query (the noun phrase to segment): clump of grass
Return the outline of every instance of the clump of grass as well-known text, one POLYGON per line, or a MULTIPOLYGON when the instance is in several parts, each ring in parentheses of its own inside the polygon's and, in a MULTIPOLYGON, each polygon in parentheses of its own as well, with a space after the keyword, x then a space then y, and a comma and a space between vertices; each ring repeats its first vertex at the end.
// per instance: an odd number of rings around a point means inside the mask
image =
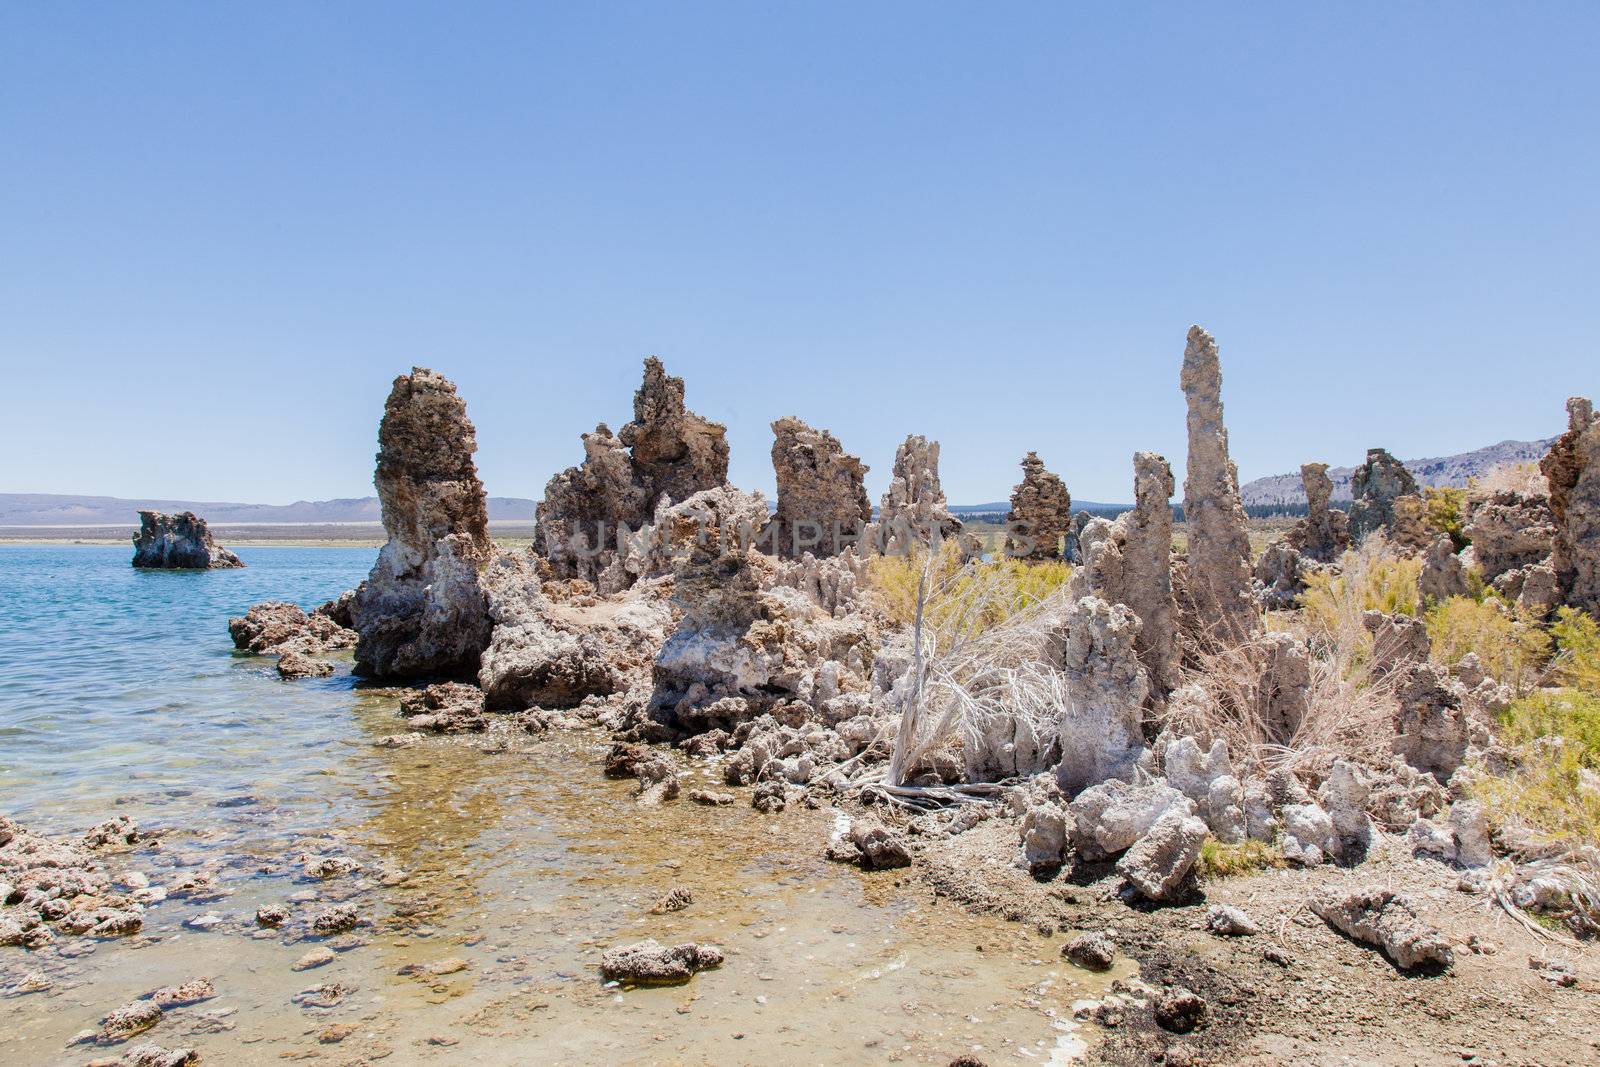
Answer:
POLYGON ((1432 529, 1449 535, 1457 552, 1468 543, 1464 533, 1467 490, 1462 488, 1442 487, 1426 487, 1424 491, 1424 513, 1426 522, 1432 529))
POLYGON ((1235 844, 1224 843, 1210 836, 1203 843, 1195 868, 1197 877, 1203 881, 1212 881, 1255 873, 1266 870, 1282 868, 1287 864, 1282 852, 1277 846, 1251 839, 1235 844))
POLYGON ((1443 666, 1454 668, 1469 653, 1475 653, 1483 667, 1492 677, 1521 691, 1533 682, 1537 672, 1549 655, 1551 638, 1533 612, 1507 604, 1491 593, 1480 600, 1462 596, 1447 598, 1429 608, 1425 621, 1432 644, 1432 658, 1443 666))

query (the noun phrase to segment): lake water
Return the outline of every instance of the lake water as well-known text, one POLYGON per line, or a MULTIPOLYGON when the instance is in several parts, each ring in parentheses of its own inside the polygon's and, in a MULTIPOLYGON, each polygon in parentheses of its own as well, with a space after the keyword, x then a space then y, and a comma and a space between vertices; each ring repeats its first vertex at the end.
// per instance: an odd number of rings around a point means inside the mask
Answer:
MULTIPOLYGON (((124 547, 0 547, 0 810, 40 833, 75 834, 113 814, 128 814, 161 843, 107 858, 112 872, 136 871, 163 887, 199 870, 221 886, 214 899, 169 899, 148 908, 140 936, 106 942, 62 935, 51 950, 0 949, 0 988, 39 974, 49 990, 0 998, 0 1064, 79 1064, 126 1048, 66 1047, 74 1035, 153 988, 207 976, 218 991, 214 1001, 174 1010, 138 1041, 197 1048, 209 1063, 249 1064, 308 1058, 321 1063, 637 1064, 943 1063, 967 1053, 993 1064, 1062 1062, 1071 1046, 1070 1004, 1107 984, 1060 962, 1058 945, 1023 925, 964 914, 906 878, 864 874, 821 859, 833 813, 793 811, 772 818, 753 813, 743 790, 735 807, 635 806, 628 785, 601 776, 607 738, 595 731, 556 732, 492 753, 452 740, 391 749, 373 743, 404 728, 395 691, 356 687, 346 659, 332 678, 283 682, 268 660, 234 654, 225 622, 261 599, 291 599, 309 608, 358 583, 372 563, 373 549, 240 548, 243 571, 135 572, 124 547), (621 990, 597 978, 603 948, 644 938, 716 943, 728 961, 682 987, 621 990), (303 918, 317 907, 348 900, 371 924, 333 942, 306 935, 303 918), (340 855, 363 865, 359 872, 319 882, 304 876, 303 855, 340 855), (302 1007, 293 997, 318 983, 340 983, 345 993, 333 1008, 302 1007), (652 915, 649 906, 675 885, 691 889, 695 903, 679 913, 652 915), (284 903, 295 917, 279 932, 256 927, 257 907, 284 903), (321 946, 335 949, 333 962, 298 972, 295 961, 321 946), (207 914, 218 920, 205 931, 185 924, 207 914)), ((684 787, 721 785, 713 767, 691 769, 684 787)))

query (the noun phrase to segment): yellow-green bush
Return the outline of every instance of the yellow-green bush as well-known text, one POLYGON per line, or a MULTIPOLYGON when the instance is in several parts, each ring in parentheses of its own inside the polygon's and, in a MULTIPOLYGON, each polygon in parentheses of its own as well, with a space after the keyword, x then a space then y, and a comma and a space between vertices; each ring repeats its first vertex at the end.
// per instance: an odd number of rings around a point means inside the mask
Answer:
POLYGON ((1430 528, 1449 535, 1457 551, 1466 546, 1467 540, 1464 534, 1465 510, 1468 495, 1466 489, 1446 487, 1428 487, 1423 490, 1425 518, 1430 528))
POLYGON ((1556 682, 1591 693, 1600 693, 1600 626, 1593 616, 1579 609, 1562 607, 1550 629, 1559 650, 1552 672, 1556 682))
POLYGON ((1595 731, 1600 729, 1600 700, 1583 694, 1577 705, 1561 706, 1561 697, 1537 700, 1538 707, 1525 707, 1515 713, 1522 730, 1535 730, 1556 722, 1563 729, 1574 729, 1589 734, 1588 744, 1562 735, 1539 744, 1521 744, 1516 751, 1521 764, 1510 776, 1485 776, 1474 784, 1474 794, 1484 803, 1486 815, 1496 827, 1514 822, 1549 841, 1570 845, 1600 845, 1600 790, 1594 783, 1595 731))
POLYGON ((1536 690, 1516 700, 1499 715, 1502 739, 1513 746, 1528 746, 1542 738, 1559 738, 1564 746, 1570 747, 1580 765, 1600 770, 1600 695, 1575 689, 1536 690))
POLYGON ((1427 613, 1426 622, 1435 661, 1452 668, 1469 653, 1475 653, 1486 671, 1496 679, 1520 689, 1532 683, 1538 669, 1548 656, 1550 637, 1533 613, 1509 605, 1491 594, 1480 601, 1467 597, 1452 597, 1433 605, 1427 613))
MULTIPOLYGON (((924 622, 936 631, 953 630, 968 638, 1040 602, 1067 583, 1073 569, 1064 562, 1029 562, 1005 556, 962 564, 958 547, 947 541, 930 569, 924 611, 924 622)), ((909 625, 914 621, 919 587, 929 555, 924 549, 906 555, 874 557, 869 564, 869 579, 885 610, 895 621, 909 625)))
POLYGON ((1328 636, 1360 628, 1360 616, 1364 611, 1373 610, 1417 616, 1421 607, 1418 583, 1422 562, 1420 558, 1398 555, 1385 546, 1373 547, 1370 541, 1361 548, 1344 553, 1341 573, 1320 572, 1310 576, 1302 601, 1308 626, 1315 635, 1328 636))

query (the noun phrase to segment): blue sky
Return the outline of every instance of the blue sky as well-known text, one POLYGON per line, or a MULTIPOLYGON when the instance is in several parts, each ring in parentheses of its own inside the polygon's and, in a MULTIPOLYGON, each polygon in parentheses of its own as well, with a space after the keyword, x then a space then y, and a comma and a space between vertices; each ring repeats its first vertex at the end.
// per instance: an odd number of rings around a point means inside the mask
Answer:
POLYGON ((1132 451, 1154 448, 1182 467, 1181 349, 1191 321, 1219 336, 1234 457, 1245 480, 1315 460, 1354 463, 1370 444, 1423 456, 1558 432, 1568 394, 1600 394, 1600 5, 976 5, 922 4, 6 4, 0 14, 0 490, 278 502, 369 493, 377 419, 392 376, 423 363, 457 380, 479 430, 479 465, 492 494, 538 496, 551 473, 580 459, 579 432, 627 420, 642 357, 654 353, 687 379, 691 407, 729 424, 735 483, 771 491, 770 420, 789 413, 830 429, 872 466, 868 489, 881 493, 897 441, 914 431, 942 440, 947 494, 960 503, 1005 496, 1025 450, 1037 449, 1080 499, 1128 500, 1132 451))

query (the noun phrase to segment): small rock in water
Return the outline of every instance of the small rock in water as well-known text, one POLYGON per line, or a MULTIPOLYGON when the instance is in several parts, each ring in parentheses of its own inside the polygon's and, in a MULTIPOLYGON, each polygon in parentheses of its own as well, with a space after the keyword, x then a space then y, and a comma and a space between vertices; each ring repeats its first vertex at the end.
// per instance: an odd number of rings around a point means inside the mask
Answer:
POLYGON ((625 981, 640 984, 674 984, 686 981, 699 970, 720 966, 723 961, 722 953, 716 948, 689 943, 666 947, 652 939, 606 952, 601 963, 602 976, 608 981, 625 981))
POLYGON ((693 901, 693 894, 687 887, 679 885, 673 887, 653 905, 650 910, 651 914, 663 914, 685 910, 693 901))
POLYGON ((144 1044, 129 1048, 116 1062, 119 1067, 185 1067, 201 1062, 197 1050, 185 1048, 169 1050, 152 1044, 144 1044))
POLYGON ((359 1029, 354 1025, 346 1023, 334 1023, 317 1032, 316 1038, 319 1043, 326 1044, 335 1044, 341 1042, 359 1029))
POLYGON ((216 994, 213 985, 206 979, 194 979, 179 985, 163 987, 148 994, 145 998, 163 1009, 190 1006, 214 998, 216 994))
POLYGON ((255 917, 258 924, 264 927, 279 927, 290 917, 288 909, 280 905, 266 905, 258 909, 255 917))
POLYGON ((329 936, 347 931, 361 925, 361 920, 355 909, 345 905, 333 905, 318 912, 312 917, 311 926, 314 932, 323 936, 329 936))
POLYGON ((457 957, 450 957, 429 963, 425 969, 428 974, 434 976, 442 976, 457 973, 470 967, 468 961, 457 957))
POLYGON ((293 1002, 305 1008, 330 1008, 335 1006, 346 996, 354 991, 354 987, 338 982, 329 982, 310 987, 296 994, 291 998, 293 1002))
POLYGON ((695 803, 708 806, 725 806, 734 804, 735 798, 733 794, 702 789, 691 789, 686 795, 688 800, 695 803))
POLYGON ((212 930, 223 923, 223 917, 213 911, 193 917, 183 922, 185 927, 203 932, 212 930))
POLYGON ((320 946, 307 952, 296 960, 292 966, 294 971, 303 971, 326 965, 334 961, 335 953, 327 947, 320 946))
POLYGON ((112 1044, 124 1041, 155 1026, 164 1016, 163 1009, 153 1003, 143 1002, 129 1005, 108 1014, 102 1021, 101 1028, 94 1038, 102 1044, 112 1044))

